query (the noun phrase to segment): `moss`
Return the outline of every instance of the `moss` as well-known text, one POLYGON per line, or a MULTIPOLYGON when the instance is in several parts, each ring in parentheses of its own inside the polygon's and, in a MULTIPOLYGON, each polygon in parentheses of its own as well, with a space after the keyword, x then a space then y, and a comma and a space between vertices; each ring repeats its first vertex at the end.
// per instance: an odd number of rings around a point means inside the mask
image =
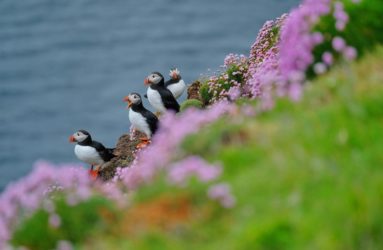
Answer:
POLYGON ((210 92, 209 90, 209 86, 207 82, 203 82, 205 83, 202 83, 200 88, 199 91, 200 96, 202 101, 204 105, 208 105, 213 96, 210 92))
POLYGON ((199 100, 195 99, 189 99, 185 101, 181 104, 180 111, 182 112, 192 107, 199 109, 201 109, 203 107, 203 103, 199 100))

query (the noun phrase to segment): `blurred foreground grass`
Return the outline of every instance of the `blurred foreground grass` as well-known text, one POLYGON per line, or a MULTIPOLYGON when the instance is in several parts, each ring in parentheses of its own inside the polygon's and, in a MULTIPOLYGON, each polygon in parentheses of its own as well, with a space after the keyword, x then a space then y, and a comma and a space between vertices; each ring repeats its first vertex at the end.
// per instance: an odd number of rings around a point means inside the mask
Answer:
MULTIPOLYGON (((243 117, 238 120, 223 119, 187 139, 183 146, 186 154, 197 154, 212 162, 221 162, 224 168, 224 181, 231 184, 238 203, 231 211, 199 206, 194 198, 181 198, 184 208, 179 208, 180 203, 172 201, 184 196, 159 183, 151 188, 150 195, 142 191, 144 203, 153 205, 149 197, 156 197, 165 192, 172 194, 161 198, 161 209, 155 206, 150 209, 139 208, 138 221, 153 218, 153 213, 161 213, 164 225, 168 222, 174 224, 171 228, 150 226, 134 233, 135 221, 128 218, 119 222, 131 228, 123 233, 97 236, 78 249, 383 249, 383 48, 378 48, 375 52, 352 64, 340 65, 330 73, 307 84, 303 100, 297 104, 287 100, 279 100, 274 110, 262 114, 254 118, 243 117), (192 216, 180 217, 174 221, 174 214, 180 213, 180 209, 193 210, 192 216), (202 211, 187 207, 189 203, 202 211)), ((189 189, 188 197, 198 194, 198 187, 189 189)))

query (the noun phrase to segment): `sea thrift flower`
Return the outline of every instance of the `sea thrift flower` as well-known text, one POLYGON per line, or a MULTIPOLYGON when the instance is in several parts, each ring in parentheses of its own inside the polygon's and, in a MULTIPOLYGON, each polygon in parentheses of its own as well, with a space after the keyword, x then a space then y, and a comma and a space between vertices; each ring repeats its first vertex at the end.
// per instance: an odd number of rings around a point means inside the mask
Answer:
POLYGON ((325 64, 329 66, 331 66, 333 64, 334 58, 333 60, 333 56, 330 52, 326 52, 322 55, 322 59, 325 64))
POLYGON ((335 51, 339 52, 343 51, 346 47, 346 43, 343 38, 336 36, 338 37, 334 37, 334 39, 332 41, 332 45, 335 51))
POLYGON ((255 42, 252 46, 249 59, 249 68, 246 75, 247 81, 243 89, 245 96, 253 98, 259 98, 261 101, 261 109, 266 110, 272 108, 274 105, 272 94, 273 89, 276 85, 276 92, 280 92, 287 93, 281 83, 281 76, 279 68, 279 39, 278 35, 275 31, 279 29, 283 24, 287 16, 283 15, 282 17, 274 21, 267 21, 264 25, 259 33, 255 42))
POLYGON ((343 52, 343 56, 344 56, 346 60, 351 60, 349 61, 356 59, 357 55, 357 50, 353 47, 348 46, 348 47, 345 48, 343 52))
POLYGON ((330 11, 330 0, 305 0, 300 7, 293 10, 290 14, 282 28, 281 34, 280 51, 280 70, 285 81, 289 81, 292 74, 296 74, 298 72, 303 72, 312 64, 314 59, 312 53, 313 49, 324 39, 318 39, 319 37, 317 33, 311 34, 311 29, 318 22, 320 17, 327 15, 330 11))
POLYGON ((244 82, 245 75, 247 71, 248 65, 248 59, 244 55, 230 54, 225 57, 224 64, 225 65, 221 66, 224 72, 220 72, 216 75, 211 76, 208 80, 207 83, 209 87, 209 91, 213 96, 210 101, 212 103, 222 100, 228 100, 233 101, 239 98, 242 94, 242 90, 244 82))
POLYGON ((327 70, 327 68, 325 64, 323 63, 316 63, 314 66, 314 72, 318 75, 324 74, 327 70))
POLYGON ((209 198, 213 200, 217 200, 222 206, 226 208, 230 208, 234 206, 235 204, 235 199, 233 195, 231 194, 231 190, 229 185, 222 183, 221 184, 217 184, 210 187, 208 190, 207 194, 209 198))
POLYGON ((253 106, 249 105, 245 105, 241 107, 241 113, 245 115, 245 116, 252 117, 256 115, 256 112, 253 106))
POLYGON ((232 84, 234 85, 234 86, 230 88, 227 92, 227 94, 229 98, 229 100, 237 100, 241 95, 241 87, 237 85, 232 84))
POLYGON ((49 223, 52 227, 57 228, 61 225, 61 218, 56 214, 51 214, 49 217, 49 223))
MULTIPOLYGON (((4 248, 11 236, 16 225, 25 217, 31 215, 39 209, 44 209, 50 213, 49 222, 51 226, 56 227, 60 226, 61 220, 54 212, 54 207, 49 200, 59 193, 63 195, 72 196, 81 201, 90 198, 94 193, 101 194, 105 194, 100 187, 101 183, 95 182, 91 180, 86 170, 78 166, 72 164, 68 165, 61 165, 57 167, 45 161, 40 161, 36 163, 33 171, 28 175, 17 182, 9 185, 3 192, 0 197, 0 249, 4 248)), ((121 200, 121 197, 116 198, 121 200)))
POLYGON ((231 53, 232 54, 227 55, 224 60, 224 67, 228 67, 232 65, 234 65, 246 63, 247 59, 246 56, 242 55, 239 55, 231 53))
POLYGON ((185 182, 189 177, 194 176, 202 182, 208 182, 218 178, 222 171, 222 169, 218 166, 211 165, 207 163, 199 157, 195 156, 191 156, 187 158, 170 166, 169 175, 168 173, 168 178, 170 182, 178 185, 185 186, 185 182))
POLYGON ((71 242, 64 240, 60 240, 57 245, 56 250, 74 250, 74 248, 72 244, 71 243, 71 242))
POLYGON ((288 94, 293 101, 299 101, 301 97, 302 93, 302 84, 301 86, 300 82, 292 82, 288 87, 288 94))
POLYGON ((349 20, 349 16, 347 14, 344 10, 344 6, 342 2, 337 1, 334 5, 334 13, 333 15, 336 21, 336 26, 337 30, 342 31, 344 30, 349 20))

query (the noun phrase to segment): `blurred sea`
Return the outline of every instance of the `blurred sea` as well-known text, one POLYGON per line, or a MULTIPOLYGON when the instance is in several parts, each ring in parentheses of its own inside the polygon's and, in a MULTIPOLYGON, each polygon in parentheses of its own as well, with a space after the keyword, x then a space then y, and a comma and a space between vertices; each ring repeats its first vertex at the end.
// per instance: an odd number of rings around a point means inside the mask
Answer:
POLYGON ((128 114, 121 99, 131 91, 145 92, 143 78, 152 71, 162 71, 167 77, 169 68, 176 66, 180 69, 183 77, 188 83, 207 73, 207 69, 216 70, 223 62, 224 57, 230 52, 248 55, 249 49, 263 23, 267 20, 277 17, 299 3, 299 0, 219 0, 214 1, 198 0, 177 1, 173 0, 115 0, 111 1, 101 0, 0 0, 0 190, 8 183, 24 175, 31 170, 34 162, 40 158, 56 162, 78 162, 73 153, 73 145, 68 143, 68 136, 80 128, 88 130, 94 138, 109 146, 113 146, 121 134, 126 133, 129 129, 128 114))

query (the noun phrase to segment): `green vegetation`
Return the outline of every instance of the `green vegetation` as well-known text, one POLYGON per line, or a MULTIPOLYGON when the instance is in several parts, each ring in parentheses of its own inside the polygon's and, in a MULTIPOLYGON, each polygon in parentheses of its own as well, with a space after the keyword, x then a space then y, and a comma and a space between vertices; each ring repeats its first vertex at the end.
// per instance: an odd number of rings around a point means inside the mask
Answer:
MULTIPOLYGON (((188 195, 189 217, 177 221, 170 229, 150 226, 133 234, 129 234, 97 237, 95 242, 84 244, 83 249, 126 249, 130 247, 136 249, 383 249, 383 219, 383 142, 383 70, 383 48, 379 48, 374 55, 370 55, 352 65, 340 65, 330 73, 307 85, 304 99, 297 104, 287 100, 279 100, 274 110, 258 115, 256 119, 245 117, 235 119, 225 118, 205 128, 196 135, 188 137, 183 144, 185 154, 197 154, 212 162, 221 162, 224 168, 223 181, 229 182, 237 199, 237 205, 232 210, 224 210, 211 202, 202 206, 198 199, 201 195, 188 195)), ((151 190, 158 190, 158 194, 151 193, 151 197, 159 197, 165 192, 175 199, 180 196, 159 182, 157 189, 151 185, 151 190)), ((155 200, 148 204, 146 200, 137 209, 144 211, 157 211, 164 204, 155 200), (155 210, 144 210, 154 204, 155 210)), ((171 211, 162 215, 168 225, 177 212, 171 211)), ((197 183, 188 188, 188 192, 201 192, 197 183)), ((132 227, 136 226, 131 219, 132 227)), ((148 212, 146 216, 154 216, 148 212)))
MULTIPOLYGON (((349 15, 349 22, 344 31, 340 31, 336 30, 334 16, 330 15, 323 18, 316 28, 316 30, 321 32, 324 34, 325 38, 339 36, 343 37, 348 45, 355 47, 360 56, 369 51, 373 50, 376 45, 383 43, 383 24, 381 14, 383 11, 383 5, 381 0, 364 0, 357 4, 354 3, 350 0, 343 0, 347 14, 349 15)), ((332 45, 330 40, 327 40, 315 48, 314 53, 316 59, 315 62, 321 61, 322 54, 327 51, 333 51, 332 45)))
POLYGON ((203 101, 204 105, 210 104, 209 103, 210 101, 213 96, 209 91, 209 87, 207 79, 204 83, 202 83, 200 88, 199 91, 200 96, 202 101, 203 101))
POLYGON ((193 107, 199 109, 201 109, 203 107, 203 103, 199 100, 195 99, 189 99, 185 101, 181 104, 180 111, 182 112, 189 108, 193 107))
POLYGON ((220 160, 224 163, 226 178, 233 185, 238 201, 238 207, 232 220, 236 222, 225 234, 226 235, 214 244, 222 244, 229 249, 379 249, 383 246, 381 238, 383 231, 383 215, 379 212, 383 207, 383 171, 381 167, 383 163, 383 133, 381 128, 383 119, 383 73, 379 69, 383 62, 383 50, 379 49, 377 57, 370 57, 359 64, 352 67, 342 66, 327 76, 318 79, 311 85, 307 87, 305 98, 301 103, 296 104, 281 100, 274 111, 263 114, 255 120, 250 120, 228 126, 223 120, 186 141, 185 147, 188 151, 202 155, 211 161, 220 160))
POLYGON ((112 226, 117 220, 116 214, 117 211, 107 199, 101 197, 90 199, 72 206, 68 205, 63 199, 57 199, 55 203, 55 212, 58 216, 60 221, 60 226, 56 228, 49 223, 49 213, 44 210, 40 210, 23 222, 13 235, 12 242, 15 246, 24 246, 31 250, 45 250, 55 249, 59 240, 68 240, 74 243, 79 243, 85 240, 90 240, 93 235, 110 232, 112 226))

